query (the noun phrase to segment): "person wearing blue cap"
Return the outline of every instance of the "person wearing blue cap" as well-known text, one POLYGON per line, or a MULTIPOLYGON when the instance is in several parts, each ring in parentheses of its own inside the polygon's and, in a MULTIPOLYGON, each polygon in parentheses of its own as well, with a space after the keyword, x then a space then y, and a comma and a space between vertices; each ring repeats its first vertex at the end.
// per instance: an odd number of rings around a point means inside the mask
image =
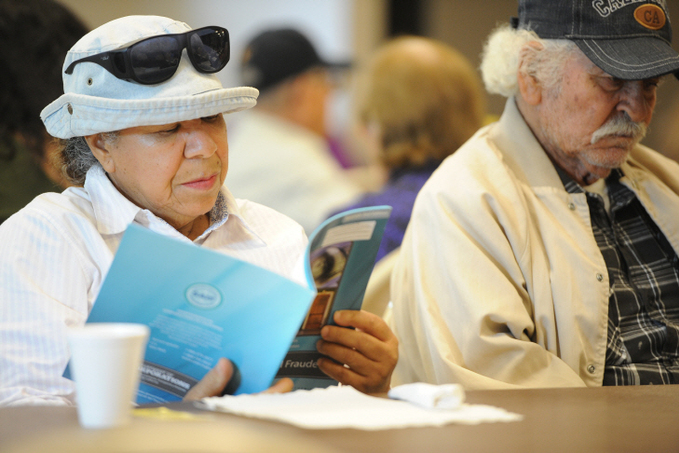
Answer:
POLYGON ((481 68, 488 91, 509 98, 499 121, 482 129, 441 165, 420 192, 392 277, 393 325, 400 342, 400 355, 393 383, 424 381, 435 383, 460 382, 467 388, 555 387, 679 383, 679 164, 639 144, 650 123, 656 101, 656 87, 664 76, 679 72, 679 55, 671 46, 671 27, 665 0, 519 0, 518 18, 494 31, 486 44, 481 68))
MULTIPOLYGON (((66 335, 68 327, 84 324, 126 229, 132 222, 166 236, 222 252, 301 282, 307 239, 300 224, 274 210, 243 199, 236 199, 223 184, 228 170, 227 130, 223 115, 254 107, 259 92, 251 87, 224 88, 216 75, 229 62, 229 31, 216 25, 192 29, 187 24, 160 16, 128 16, 106 23, 81 38, 66 55, 62 70, 64 94, 43 109, 41 116, 49 134, 59 139, 65 172, 74 185, 63 192, 40 195, 0 226, 0 404, 72 404, 75 399, 74 383, 61 375, 69 359, 66 335)), ((332 326, 319 343, 319 350, 328 356, 318 366, 337 380, 363 391, 386 391, 396 359, 396 340, 382 319, 364 312, 339 312, 337 323, 354 329, 332 326)), ((224 358, 184 397, 192 399, 221 394, 234 369, 224 358)), ((288 391, 293 383, 287 378, 274 385, 271 390, 288 391)))

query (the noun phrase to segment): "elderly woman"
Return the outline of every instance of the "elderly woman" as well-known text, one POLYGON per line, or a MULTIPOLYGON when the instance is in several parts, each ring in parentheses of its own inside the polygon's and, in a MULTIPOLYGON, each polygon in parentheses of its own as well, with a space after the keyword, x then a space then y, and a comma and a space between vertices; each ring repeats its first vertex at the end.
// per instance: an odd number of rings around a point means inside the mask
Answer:
MULTIPOLYGON (((235 200, 223 184, 228 168, 227 132, 223 115, 255 106, 258 91, 248 87, 224 89, 216 76, 229 60, 228 31, 216 26, 193 30, 182 22, 156 16, 131 16, 112 21, 88 33, 69 51, 63 67, 64 95, 45 108, 41 115, 49 133, 61 139, 65 172, 76 185, 60 194, 42 194, 0 226, 0 405, 23 403, 73 404, 74 384, 61 376, 69 357, 66 339, 67 327, 83 324, 91 310, 127 225, 136 223, 159 233, 234 256, 301 282, 298 263, 303 256, 307 239, 300 225, 271 209, 243 200, 235 200)), ((356 329, 328 328, 318 348, 329 357, 318 364, 331 377, 367 392, 386 391, 396 360, 396 339, 382 320, 363 312, 339 312, 336 323, 356 329)), ((219 394, 231 376, 232 366, 223 358, 186 396, 192 399, 219 394)), ((279 382, 273 390, 290 390, 290 380, 279 382)))

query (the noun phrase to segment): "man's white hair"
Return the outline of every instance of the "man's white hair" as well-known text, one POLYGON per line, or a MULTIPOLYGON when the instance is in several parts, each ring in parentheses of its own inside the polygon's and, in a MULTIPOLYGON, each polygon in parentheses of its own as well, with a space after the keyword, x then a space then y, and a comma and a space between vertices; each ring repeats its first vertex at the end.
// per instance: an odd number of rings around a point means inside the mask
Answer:
POLYGON ((547 89, 558 88, 565 62, 575 53, 580 51, 572 41, 564 40, 542 39, 535 32, 524 29, 514 29, 508 23, 494 30, 489 37, 483 51, 481 67, 482 77, 487 91, 492 94, 499 94, 506 97, 515 96, 518 92, 517 76, 521 59, 525 59, 521 70, 537 79, 547 89))

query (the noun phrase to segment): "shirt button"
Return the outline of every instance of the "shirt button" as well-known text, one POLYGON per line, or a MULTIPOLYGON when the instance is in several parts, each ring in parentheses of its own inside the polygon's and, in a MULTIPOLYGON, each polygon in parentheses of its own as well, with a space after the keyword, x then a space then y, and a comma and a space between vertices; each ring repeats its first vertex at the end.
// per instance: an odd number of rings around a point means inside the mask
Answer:
POLYGON ((596 275, 596 279, 600 282, 602 282, 604 278, 602 274, 601 273, 597 273, 596 275))
POLYGON ((575 204, 571 202, 571 203, 568 204, 568 208, 573 211, 577 208, 576 207, 575 204))
POLYGON ((595 365, 589 365, 587 368, 588 373, 593 374, 596 370, 596 369, 595 365))

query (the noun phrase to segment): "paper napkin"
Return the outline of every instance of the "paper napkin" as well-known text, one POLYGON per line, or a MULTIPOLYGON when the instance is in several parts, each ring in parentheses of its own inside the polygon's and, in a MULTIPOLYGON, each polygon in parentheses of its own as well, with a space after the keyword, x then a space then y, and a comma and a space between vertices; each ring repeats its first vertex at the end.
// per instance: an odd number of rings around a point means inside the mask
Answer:
POLYGON ((472 424, 487 422, 506 422, 522 420, 522 416, 492 406, 461 404, 455 410, 431 410, 408 402, 366 395, 348 386, 332 386, 324 389, 300 390, 283 394, 258 394, 205 398, 198 403, 200 407, 244 416, 276 420, 309 429, 328 429, 351 428, 365 430, 378 430, 409 427, 440 426, 451 423, 472 424))
POLYGON ((465 397, 464 391, 461 385, 455 384, 436 385, 425 383, 412 383, 398 386, 391 389, 388 393, 389 398, 406 401, 429 409, 458 409, 463 405, 465 397))

